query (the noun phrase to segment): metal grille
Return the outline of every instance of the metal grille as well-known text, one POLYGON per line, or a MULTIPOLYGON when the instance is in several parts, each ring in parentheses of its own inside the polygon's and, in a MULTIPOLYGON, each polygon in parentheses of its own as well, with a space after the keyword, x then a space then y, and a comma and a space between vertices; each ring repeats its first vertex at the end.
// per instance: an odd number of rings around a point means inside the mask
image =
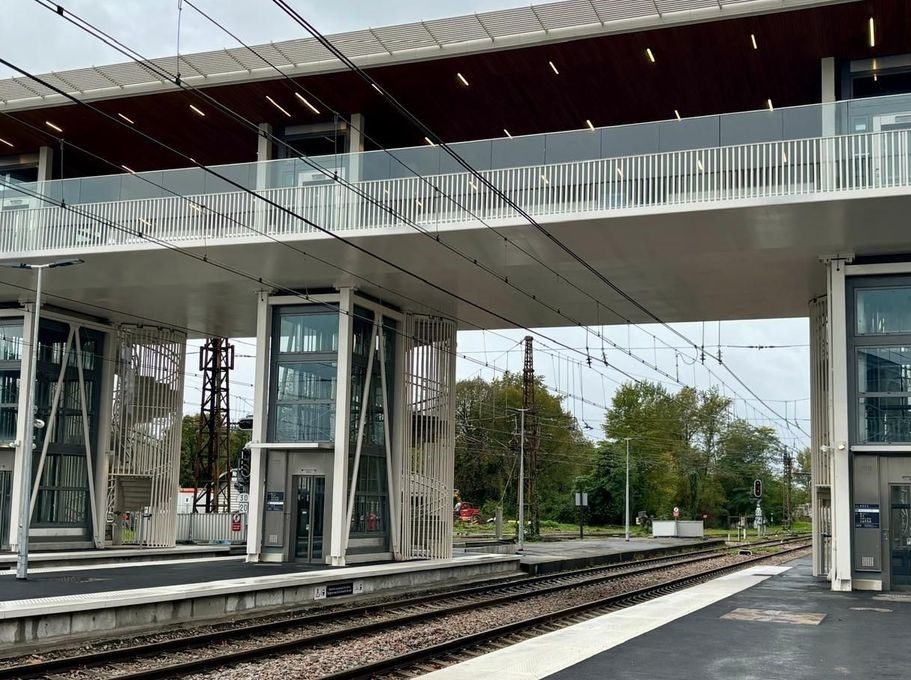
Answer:
POLYGON ((447 559, 452 557, 454 446, 456 325, 451 321, 433 317, 409 315, 406 319, 405 346, 403 429, 405 440, 402 469, 402 559, 418 558, 447 559))
POLYGON ((120 354, 117 366, 117 378, 113 420, 112 452, 108 480, 108 511, 112 516, 117 476, 146 477, 151 479, 151 503, 144 513, 145 519, 129 542, 140 542, 148 546, 166 547, 175 545, 177 498, 179 487, 180 446, 186 334, 167 329, 124 326, 119 330, 120 354))
POLYGON ((826 575, 831 563, 831 512, 831 451, 821 448, 830 444, 829 393, 829 377, 830 363, 828 341, 828 296, 822 296, 811 301, 809 307, 810 334, 811 422, 811 501, 813 556, 814 575, 826 575))

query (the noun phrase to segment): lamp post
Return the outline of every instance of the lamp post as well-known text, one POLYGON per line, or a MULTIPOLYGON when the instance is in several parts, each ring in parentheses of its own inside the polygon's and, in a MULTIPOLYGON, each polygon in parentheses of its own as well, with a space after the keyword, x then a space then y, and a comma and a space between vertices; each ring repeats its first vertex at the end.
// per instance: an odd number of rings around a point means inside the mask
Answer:
POLYGON ((0 266, 17 269, 33 270, 37 271, 36 284, 36 294, 32 319, 32 327, 31 342, 29 346, 29 376, 26 384, 27 398, 25 431, 18 433, 17 439, 20 443, 22 454, 20 485, 20 508, 18 522, 18 552, 16 578, 20 580, 28 579, 28 534, 31 516, 30 507, 32 451, 34 445, 36 376, 37 368, 42 286, 42 275, 44 270, 75 265, 84 262, 80 259, 71 259, 38 264, 22 263, 4 263, 0 266))
POLYGON ((626 466, 625 489, 625 539, 628 543, 630 539, 630 491, 629 486, 630 464, 630 443, 631 437, 625 437, 626 445, 626 466))

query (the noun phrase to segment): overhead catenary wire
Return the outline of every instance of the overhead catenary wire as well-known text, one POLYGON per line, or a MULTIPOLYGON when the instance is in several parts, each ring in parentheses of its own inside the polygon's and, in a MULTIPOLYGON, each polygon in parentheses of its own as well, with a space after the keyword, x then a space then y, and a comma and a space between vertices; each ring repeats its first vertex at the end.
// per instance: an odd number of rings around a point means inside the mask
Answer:
MULTIPOLYGON (((47 0, 35 0, 37 3, 46 8, 53 11, 65 19, 109 45, 132 59, 142 67, 151 71, 165 80, 173 79, 173 75, 168 73, 158 65, 153 63, 146 59, 140 54, 134 50, 132 50, 116 39, 111 36, 107 33, 99 29, 71 12, 67 12, 63 10, 62 6, 51 3, 47 0)), ((229 108, 225 106, 205 93, 182 82, 179 78, 174 78, 175 84, 185 90, 189 90, 193 92, 219 107, 222 111, 238 120, 254 128, 255 124, 247 120, 229 108)), ((552 311, 564 317, 573 322, 573 325, 577 325, 590 331, 587 327, 580 323, 571 319, 561 312, 558 308, 545 304, 534 295, 524 291, 508 281, 508 277, 501 276, 489 268, 481 266, 482 269, 502 280, 509 286, 531 298, 540 304, 544 304, 552 311)), ((651 364, 637 355, 633 355, 631 351, 627 349, 627 354, 652 369, 671 380, 676 380, 678 384, 684 385, 687 383, 679 381, 679 375, 676 378, 658 368, 656 364, 651 364)), ((295 154, 296 156, 324 174, 328 174, 326 170, 320 166, 314 164, 305 157, 295 154)), ((335 173, 332 179, 336 182, 346 185, 349 190, 354 190, 357 194, 357 189, 342 179, 335 173)), ((488 183, 490 188, 494 189, 499 196, 505 199, 514 207, 518 210, 518 206, 513 203, 504 195, 493 187, 493 185, 488 183)), ((269 137, 278 143, 288 146, 286 142, 276 138, 270 134, 269 137)), ((470 167, 462 161, 461 163, 472 172, 477 175, 477 171, 470 167)), ((719 377, 709 370, 709 374, 714 378, 724 384, 719 377)), ((540 225, 532 221, 532 223, 546 234, 550 236, 540 225)), ((467 257, 446 244, 443 245, 464 257, 467 257)), ((377 86, 375 81, 371 81, 376 89, 385 95, 381 89, 377 86)), ((586 346, 586 355, 587 361, 591 361, 589 352, 586 346)), ((624 317, 609 307, 605 307, 622 318, 624 317)), ((361 196, 366 199, 375 202, 374 198, 367 196, 361 196)), ((191 157, 183 156, 199 166, 191 157)), ((674 332, 676 331, 665 323, 664 325, 674 332)), ((637 379, 628 374, 626 375, 635 381, 637 379)), ((602 333, 598 336, 604 341, 602 328, 602 333)), ((729 367, 726 367, 729 373, 733 373, 729 367)), ((740 381, 744 388, 749 388, 741 381, 740 381)), ((447 148, 446 151, 452 155, 451 150, 447 148)), ((420 231, 424 232, 420 227, 414 225, 420 231)), ((781 417, 776 412, 770 411, 775 415, 781 417)), ((753 393, 759 401, 763 401, 760 398, 753 393)), ((790 427, 785 418, 785 423, 788 428, 790 427)), ((575 284, 571 284, 576 288, 581 291, 575 284)), ((436 241, 442 243, 437 236, 436 241)), ((474 264, 479 266, 476 260, 474 260, 474 264)), ((393 102, 399 106, 401 105, 397 102, 393 102)), ((528 215, 525 215, 526 218, 531 219, 528 215)), ((627 324, 632 323, 627 319, 627 324)), ((257 132, 261 132, 257 126, 257 132)), ((619 289, 616 290, 624 295, 619 289)), ((653 338, 657 337, 652 334, 653 338)), ((116 120, 113 122, 121 122, 116 120)), ((246 187, 238 187, 244 189, 246 187)), ((768 409, 768 405, 764 404, 768 409)), ((317 35, 317 38, 322 37, 317 35)), ((361 77, 364 77, 363 72, 361 77)), ((659 322, 663 323, 656 318, 659 322)), ((661 341, 664 342, 663 338, 661 341)), ((604 363, 607 364, 606 360, 604 363)))
MULTIPOLYGON (((670 375, 665 373, 663 374, 670 378, 672 376, 668 376, 670 375)), ((759 398, 760 397, 756 397, 758 401, 762 402, 761 398, 760 400, 759 398)), ((586 347, 586 355, 588 355, 588 352, 586 347)), ((632 378, 630 379, 634 379, 634 380, 636 379, 631 376, 627 376, 630 377, 632 378)), ((586 356, 588 357, 586 358, 590 360, 590 357, 586 356)), ((657 369, 656 365, 655 368, 657 369)), ((579 352, 580 354, 582 353, 580 352, 579 352)), ((746 387, 745 384, 744 386, 746 387)), ((117 122, 116 120, 115 122, 117 122)), ((646 365, 648 365, 647 363, 646 365)))
MULTIPOLYGON (((563 242, 552 234, 456 152, 426 124, 373 79, 368 73, 350 59, 335 45, 284 0, 273 0, 285 13, 306 30, 325 48, 343 64, 381 94, 396 109, 433 143, 437 145, 455 161, 541 233, 550 241, 598 279, 644 314, 669 330, 698 352, 699 348, 697 344, 655 314, 609 279, 563 242)), ((765 402, 726 364, 722 363, 731 377, 761 403, 771 413, 784 421, 788 427, 787 420, 765 402)), ((798 425, 797 427, 809 438, 809 434, 798 425)))

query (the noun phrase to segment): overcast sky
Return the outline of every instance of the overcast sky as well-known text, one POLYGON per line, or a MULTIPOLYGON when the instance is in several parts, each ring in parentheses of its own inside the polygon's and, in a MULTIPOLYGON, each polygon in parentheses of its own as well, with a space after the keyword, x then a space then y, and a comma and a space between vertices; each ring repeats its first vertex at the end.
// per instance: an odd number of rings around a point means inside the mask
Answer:
MULTIPOLYGON (((721 345, 788 346, 774 349, 722 348, 724 362, 772 408, 809 431, 808 323, 804 318, 787 320, 724 322, 721 326, 721 345)), ((123 61, 119 54, 60 19, 33 0, 4 0, 0 22, 0 56, 35 73, 123 61)), ((293 6, 323 32, 330 33, 521 6, 529 3, 506 0, 336 0, 332 1, 292 0, 293 6)), ((175 54, 177 46, 177 0, 71 0, 60 3, 149 58, 175 54)), ((565 402, 578 419, 593 427, 589 436, 598 436, 603 410, 622 375, 595 362, 592 369, 554 357, 567 352, 549 352, 536 355, 536 366, 555 390, 576 395, 565 402)), ((193 0, 248 43, 260 43, 306 37, 270 0, 193 0)), ((704 388, 719 381, 709 375, 709 369, 744 396, 748 393, 715 361, 690 365, 650 337, 651 332, 675 346, 681 342, 665 329, 646 327, 647 331, 610 328, 607 334, 623 347, 633 346, 634 352, 684 382, 704 388)), ((502 369, 516 370, 522 365, 519 349, 504 354, 526 334, 522 332, 474 332, 460 334, 458 350, 477 360, 486 361, 502 369)), ((181 22, 181 53, 237 46, 223 34, 185 5, 181 22)), ((249 340, 239 340, 237 350, 240 357, 232 391, 235 416, 251 411, 252 361, 245 357, 255 350, 249 340)), ((620 352, 609 350, 608 361, 641 378, 668 380, 620 352)), ((197 358, 188 355, 188 388, 184 399, 187 413, 199 408, 199 378, 194 374, 197 358)), ((734 412, 759 424, 769 424, 768 411, 759 404, 737 401, 734 412)), ((581 330, 550 329, 544 333, 574 347, 586 346, 581 330)), ((788 445, 808 443, 792 423, 789 429, 779 421, 774 423, 788 445)), ((459 377, 496 373, 468 360, 459 360, 459 377)), ((691 338, 701 342, 703 324, 684 324, 679 327, 691 338)), ((717 343, 718 323, 705 323, 706 345, 717 343)), ((0 78, 12 75, 0 66, 0 78)))

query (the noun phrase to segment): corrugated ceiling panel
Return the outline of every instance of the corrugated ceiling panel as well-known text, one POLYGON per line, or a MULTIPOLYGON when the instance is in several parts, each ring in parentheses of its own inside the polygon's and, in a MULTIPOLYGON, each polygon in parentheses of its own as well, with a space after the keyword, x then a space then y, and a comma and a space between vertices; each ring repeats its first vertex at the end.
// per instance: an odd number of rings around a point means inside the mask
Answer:
POLYGON ((134 62, 123 63, 100 67, 109 76, 116 81, 126 85, 131 85, 146 84, 156 82, 160 82, 160 78, 152 73, 148 68, 134 62))
POLYGON ((654 4, 651 0, 592 0, 597 11, 602 20, 606 22, 637 18, 651 16, 657 16, 657 12, 654 4))
POLYGON ((602 23, 588 0, 571 0, 567 2, 551 3, 535 6, 535 11, 547 29, 551 29, 590 25, 602 23))
MULTIPOLYGON (((46 82, 51 86, 58 88, 68 93, 78 92, 78 90, 74 90, 74 86, 58 77, 54 74, 40 74, 37 77, 46 82)), ((55 92, 27 78, 23 78, 18 81, 25 87, 41 94, 52 94, 55 92)))
POLYGON ((465 16, 424 22, 428 29, 441 44, 450 44, 491 39, 478 20, 475 15, 465 16))
POLYGON ((82 92, 115 87, 116 85, 104 76, 95 69, 89 68, 82 68, 63 72, 59 75, 68 82, 72 83, 78 87, 82 92))
POLYGON ((336 58, 315 39, 302 39, 275 43, 275 47, 266 45, 265 49, 255 48, 258 52, 277 65, 286 65, 289 58, 296 64, 304 64, 332 60, 336 58), (279 49, 283 55, 278 54, 279 49))
POLYGON ((676 12, 694 10, 713 7, 717 9, 719 6, 717 0, 656 0, 658 6, 662 14, 668 14, 676 12))
POLYGON ((372 31, 390 51, 406 50, 437 46, 437 42, 421 23, 413 23, 397 26, 376 28, 372 31))
POLYGON ((518 8, 479 14, 478 18, 494 37, 504 37, 543 31, 541 23, 530 7, 518 8))
POLYGON ((330 37, 331 42, 346 56, 351 58, 381 54, 387 54, 386 50, 377 40, 369 30, 362 30, 335 35, 330 37))
POLYGON ((247 48, 236 48, 225 50, 226 54, 240 63, 244 68, 253 69, 269 67, 258 54, 267 57, 262 46, 251 46, 257 54, 251 53, 247 48))
POLYGON ((209 76, 218 74, 233 73, 245 70, 223 50, 191 54, 183 56, 182 61, 188 64, 198 72, 209 76))
POLYGON ((0 101, 9 101, 35 98, 37 96, 34 92, 11 79, 0 80, 0 101))

